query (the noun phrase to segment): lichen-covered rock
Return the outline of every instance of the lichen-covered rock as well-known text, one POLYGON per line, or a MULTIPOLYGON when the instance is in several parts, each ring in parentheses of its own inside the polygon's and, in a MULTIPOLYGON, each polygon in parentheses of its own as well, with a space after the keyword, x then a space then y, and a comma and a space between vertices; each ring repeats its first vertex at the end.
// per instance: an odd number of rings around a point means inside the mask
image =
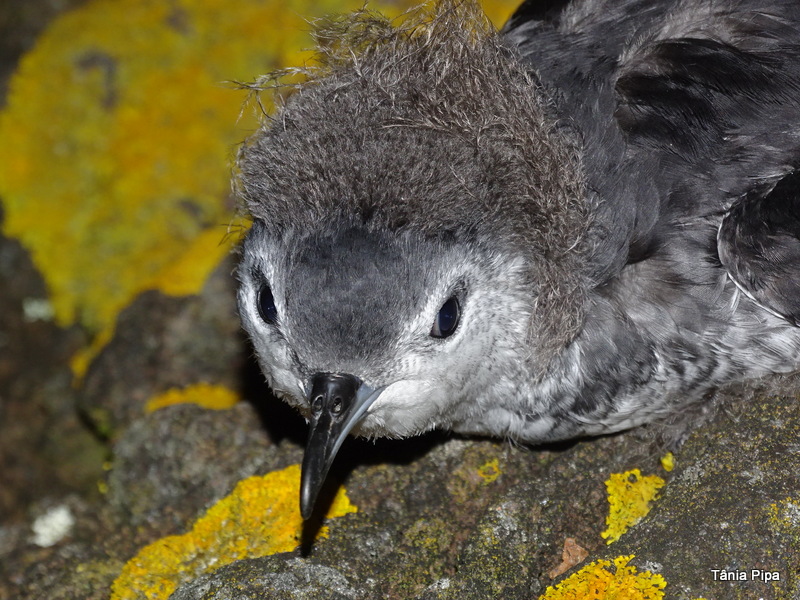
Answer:
MULTIPOLYGON (((659 465, 663 447, 642 431, 540 449, 519 448, 503 441, 471 440, 435 433, 407 441, 348 440, 336 461, 315 518, 301 527, 294 493, 284 482, 249 504, 235 506, 239 481, 255 475, 273 483, 272 473, 297 470, 306 433, 302 419, 269 393, 241 335, 234 308, 233 257, 219 263, 209 279, 181 297, 156 288, 133 298, 79 386, 73 386, 69 359, 87 339, 86 330, 58 328, 50 319, 48 289, 28 251, 17 241, 0 238, 0 600, 109 600, 116 589, 144 599, 146 587, 135 577, 157 575, 153 560, 189 556, 195 570, 167 567, 171 586, 146 597, 180 600, 243 598, 370 600, 374 598, 436 600, 522 600, 580 598, 584 587, 601 581, 621 599, 791 599, 800 597, 800 380, 774 378, 755 384, 731 387, 717 396, 718 410, 687 435, 670 473, 659 465), (636 468, 643 478, 657 475, 667 483, 629 514, 647 513, 607 546, 605 537, 609 507, 607 480, 636 468), (355 509, 330 520, 322 517, 342 488, 355 509), (260 515, 260 502, 265 513, 278 510, 281 531, 260 515), (50 517, 67 514, 70 526, 50 517)), ((90 296, 100 299, 105 281, 96 280, 90 296)), ((67 276, 50 264, 47 277, 67 276)), ((170 27, 186 27, 176 12, 170 27)))
POLYGON ((720 394, 721 410, 715 420, 691 435, 679 454, 678 463, 663 494, 650 513, 614 546, 614 552, 635 554, 639 565, 649 564, 663 574, 670 585, 668 597, 681 598, 705 597, 748 600, 754 598, 790 599, 800 595, 800 382, 794 377, 731 387, 720 394))
POLYGON ((212 382, 236 389, 240 384, 247 348, 241 337, 235 309, 235 296, 232 280, 233 260, 230 256, 213 273, 198 294, 181 298, 171 297, 154 290, 140 295, 118 318, 114 336, 93 362, 81 385, 79 406, 103 436, 113 438, 145 413, 145 405, 151 398, 172 388, 203 382, 212 382))
POLYGON ((228 493, 238 481, 254 474, 284 467, 300 459, 299 452, 273 446, 260 426, 257 414, 247 402, 242 403, 222 413, 187 404, 161 409, 134 422, 121 436, 115 445, 115 462, 108 478, 108 502, 132 524, 160 521, 167 517, 179 520, 174 524, 179 527, 210 503, 228 493))
POLYGON ((263 558, 246 560, 221 568, 212 575, 203 576, 182 586, 170 596, 170 600, 257 600, 265 598, 272 600, 356 600, 362 597, 342 574, 334 569, 311 560, 302 559, 283 554, 263 558))

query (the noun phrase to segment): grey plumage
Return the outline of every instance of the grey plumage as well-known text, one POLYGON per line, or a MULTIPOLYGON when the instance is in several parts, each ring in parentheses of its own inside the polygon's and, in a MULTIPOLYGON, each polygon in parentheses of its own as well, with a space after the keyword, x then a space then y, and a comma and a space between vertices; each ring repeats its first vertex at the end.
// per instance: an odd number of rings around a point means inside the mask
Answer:
POLYGON ((536 442, 618 431, 676 411, 725 381, 794 369, 800 361, 800 295, 798 167, 800 156, 800 14, 790 1, 714 0, 590 0, 572 3, 526 2, 498 35, 471 2, 443 1, 396 27, 367 11, 329 22, 317 32, 321 62, 240 152, 237 189, 255 223, 242 246, 240 314, 271 386, 312 420, 303 481, 305 517, 342 438, 352 427, 361 435, 408 436, 436 427, 536 442))

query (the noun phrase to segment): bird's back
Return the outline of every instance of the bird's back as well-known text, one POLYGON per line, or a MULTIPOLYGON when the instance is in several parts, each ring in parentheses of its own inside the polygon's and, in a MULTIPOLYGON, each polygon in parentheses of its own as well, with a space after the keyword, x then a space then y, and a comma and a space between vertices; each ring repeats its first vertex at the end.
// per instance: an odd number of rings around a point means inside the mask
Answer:
POLYGON ((589 233, 589 261, 594 290, 584 330, 552 370, 563 381, 575 361, 581 361, 580 377, 561 396, 562 414, 591 422, 586 431, 601 432, 604 418, 609 429, 619 429, 628 413, 628 424, 648 419, 648 410, 663 411, 723 382, 767 372, 794 370, 800 357, 800 334, 793 325, 800 316, 800 175, 800 11, 794 1, 591 1, 577 2, 525 2, 502 30, 507 43, 515 48, 550 93, 559 122, 581 140, 588 192, 594 208, 589 233))
POLYGON ((554 92, 559 118, 576 129, 585 144, 584 163, 590 188, 596 193, 607 240, 597 240, 601 271, 648 256, 665 244, 664 231, 677 231, 670 224, 720 218, 737 199, 757 189, 767 194, 779 180, 800 166, 800 11, 793 1, 706 0, 653 2, 648 0, 570 2, 527 1, 504 28, 505 38, 554 92), (610 250, 622 253, 612 267, 605 258, 610 250))

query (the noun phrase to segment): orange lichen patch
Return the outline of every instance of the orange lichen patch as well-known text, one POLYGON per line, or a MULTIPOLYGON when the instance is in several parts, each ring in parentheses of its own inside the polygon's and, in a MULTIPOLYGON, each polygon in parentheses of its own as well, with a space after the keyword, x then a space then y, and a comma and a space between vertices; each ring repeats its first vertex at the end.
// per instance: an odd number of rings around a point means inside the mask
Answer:
MULTIPOLYGON (((238 238, 233 234, 225 234, 225 229, 220 227, 206 230, 202 232, 184 248, 182 253, 147 280, 142 280, 142 289, 158 289, 167 295, 180 296, 197 293, 209 274, 231 250, 234 240, 238 238)), ((70 364, 76 385, 80 383, 93 360, 113 337, 116 330, 116 323, 112 321, 97 332, 89 345, 79 351, 72 357, 70 364)), ((229 226, 237 231, 244 231, 246 224, 237 219, 229 226)))
POLYGON ((594 561, 553 587, 549 587, 539 600, 659 600, 665 597, 663 591, 667 584, 662 576, 648 571, 638 572, 634 566, 628 565, 633 555, 616 557, 613 561, 603 560, 594 561))
POLYGON ((488 461, 479 467, 477 471, 479 476, 484 480, 484 483, 488 484, 494 482, 502 473, 500 468, 498 459, 495 458, 488 461))
MULTIPOLYGON (((111 600, 166 599, 180 584, 235 561, 291 551, 298 547, 303 523, 297 503, 299 493, 300 465, 293 466, 261 476, 254 476, 239 482, 232 493, 218 502, 199 518, 188 533, 164 538, 145 547, 125 565, 120 575, 112 585, 111 600)), ((338 492, 327 515, 330 519, 358 511, 341 488, 338 492)), ((328 537, 328 527, 321 527, 317 537, 328 537)))
POLYGON ((196 404, 204 408, 215 410, 224 410, 232 407, 242 399, 239 394, 223 386, 200 383, 183 388, 173 388, 148 400, 145 406, 145 412, 150 413, 165 407, 178 404, 191 403, 196 404))
POLYGON ((658 497, 659 491, 665 484, 664 480, 657 476, 642 476, 638 468, 624 473, 612 474, 606 482, 606 487, 608 492, 609 512, 606 521, 607 529, 600 534, 610 544, 618 540, 621 535, 648 513, 651 507, 650 503, 658 497))
POLYGON ((238 236, 223 236, 224 228, 212 228, 202 232, 184 248, 183 252, 158 272, 150 283, 150 287, 161 290, 165 294, 176 296, 190 295, 198 292, 198 282, 203 282, 211 270, 230 252, 231 244, 238 240, 238 236))
POLYGON ((517 0, 484 0, 479 2, 486 14, 494 25, 499 28, 508 20, 521 3, 517 0))
POLYGON ((665 471, 670 472, 674 469, 674 456, 672 452, 668 452, 663 456, 661 457, 660 462, 662 467, 665 471))

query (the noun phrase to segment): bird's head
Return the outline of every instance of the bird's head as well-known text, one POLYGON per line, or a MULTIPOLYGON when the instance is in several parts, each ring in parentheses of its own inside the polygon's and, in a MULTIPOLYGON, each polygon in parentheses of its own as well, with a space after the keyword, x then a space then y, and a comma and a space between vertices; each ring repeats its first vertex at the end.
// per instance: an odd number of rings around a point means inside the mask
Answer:
POLYGON ((239 311, 271 387, 310 419, 311 431, 304 461, 301 506, 306 518, 339 445, 351 430, 363 435, 402 437, 472 419, 487 408, 480 403, 514 384, 512 377, 541 375, 553 354, 567 343, 581 322, 584 286, 580 266, 581 239, 588 220, 577 151, 549 115, 539 86, 500 41, 477 8, 468 2, 441 2, 429 13, 396 27, 368 12, 331 23, 317 35, 324 43, 322 64, 241 149, 237 188, 254 222, 244 243, 240 270, 239 311))
POLYGON ((322 223, 313 230, 291 229, 274 238, 262 222, 256 220, 244 244, 240 275, 239 305, 241 317, 272 388, 303 413, 311 423, 304 475, 314 481, 303 487, 310 496, 304 503, 307 512, 341 442, 353 428, 361 435, 401 437, 452 424, 480 390, 492 387, 499 379, 492 372, 503 367, 523 345, 532 305, 521 260, 474 239, 460 240, 450 236, 424 237, 412 231, 397 232, 351 223, 322 223))

